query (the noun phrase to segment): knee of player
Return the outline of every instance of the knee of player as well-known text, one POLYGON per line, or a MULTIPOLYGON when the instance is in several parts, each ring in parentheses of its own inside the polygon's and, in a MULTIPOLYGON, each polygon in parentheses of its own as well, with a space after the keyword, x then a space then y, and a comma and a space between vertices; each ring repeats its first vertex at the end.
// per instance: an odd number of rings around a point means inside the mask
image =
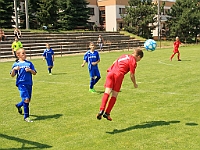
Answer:
POLYGON ((30 103, 30 101, 31 100, 28 99, 24 100, 24 103, 30 103))

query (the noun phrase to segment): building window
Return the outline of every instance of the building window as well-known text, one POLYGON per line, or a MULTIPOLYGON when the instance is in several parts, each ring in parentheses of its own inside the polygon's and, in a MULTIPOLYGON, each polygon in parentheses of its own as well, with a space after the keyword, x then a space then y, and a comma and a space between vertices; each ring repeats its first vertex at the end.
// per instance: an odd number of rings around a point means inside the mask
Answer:
POLYGON ((119 14, 125 14, 126 12, 125 13, 125 8, 119 8, 119 14))
POLYGON ((91 8, 90 6, 89 11, 89 15, 94 15, 94 8, 91 8))

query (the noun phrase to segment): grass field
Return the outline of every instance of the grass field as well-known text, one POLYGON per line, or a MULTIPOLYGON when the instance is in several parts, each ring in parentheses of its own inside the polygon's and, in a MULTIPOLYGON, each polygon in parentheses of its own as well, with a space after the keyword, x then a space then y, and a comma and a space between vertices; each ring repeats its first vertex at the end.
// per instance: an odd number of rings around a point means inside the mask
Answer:
POLYGON ((106 119, 96 120, 96 114, 98 113, 102 95, 104 90, 104 83, 106 75, 106 70, 117 57, 125 53, 131 53, 131 51, 104 52, 100 53, 101 59, 99 66, 102 77, 95 87, 97 93, 93 94, 88 92, 89 84, 89 77, 87 67, 81 68, 82 59, 83 55, 79 55, 62 57, 56 57, 52 76, 48 76, 46 64, 42 59, 32 59, 38 73, 33 77, 34 83, 32 100, 30 106, 31 118, 35 121, 32 123, 23 122, 23 116, 19 115, 14 105, 20 100, 18 91, 15 85, 15 78, 11 78, 9 74, 13 62, 1 62, 0 89, 0 108, 1 112, 0 119, 0 150, 34 149, 65 150, 189 150, 200 150, 200 94, 199 90, 200 84, 200 70, 200 52, 199 45, 195 46, 185 47, 180 48, 182 62, 179 62, 175 56, 172 62, 168 60, 172 53, 172 49, 158 49, 153 52, 144 51, 144 57, 138 64, 136 72, 136 77, 139 87, 135 89, 127 73, 125 78, 115 106, 111 114, 113 121, 107 121, 106 119))

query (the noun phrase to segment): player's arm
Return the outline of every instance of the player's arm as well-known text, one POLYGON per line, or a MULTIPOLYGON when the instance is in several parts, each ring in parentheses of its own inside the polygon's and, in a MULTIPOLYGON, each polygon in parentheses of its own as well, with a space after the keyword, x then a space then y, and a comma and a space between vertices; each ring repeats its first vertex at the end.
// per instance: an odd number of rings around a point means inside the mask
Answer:
POLYGON ((36 71, 30 68, 25 68, 26 72, 30 72, 31 74, 36 75, 36 71))
POLYGON ((11 77, 14 77, 16 75, 16 71, 20 69, 20 68, 21 67, 17 66, 13 68, 10 73, 11 77))
POLYGON ((52 61, 54 61, 54 53, 52 56, 52 61))
POLYGON ((23 46, 21 42, 20 43, 19 47, 22 48, 23 48, 23 46))
POLYGON ((92 65, 96 65, 100 62, 100 58, 98 61, 94 62, 92 62, 92 65))
POLYGON ((82 62, 81 67, 85 67, 84 66, 86 62, 86 60, 83 60, 83 64, 82 62))
POLYGON ((136 82, 135 75, 136 74, 130 73, 130 77, 132 82, 133 82, 135 88, 139 87, 138 86, 136 82))

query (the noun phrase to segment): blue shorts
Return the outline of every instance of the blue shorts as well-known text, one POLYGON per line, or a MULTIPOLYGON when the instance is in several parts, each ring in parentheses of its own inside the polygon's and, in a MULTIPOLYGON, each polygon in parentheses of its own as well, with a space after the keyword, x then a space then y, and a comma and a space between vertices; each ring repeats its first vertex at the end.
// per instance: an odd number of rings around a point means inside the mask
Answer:
POLYGON ((100 77, 100 73, 98 69, 99 68, 95 69, 89 70, 89 73, 91 78, 96 77, 94 76, 100 77))
POLYGON ((19 93, 20 91, 20 96, 22 100, 23 101, 27 99, 31 100, 29 99, 31 99, 32 91, 32 85, 20 85, 19 83, 18 87, 19 93))
POLYGON ((46 59, 47 65, 48 66, 53 66, 53 61, 51 60, 46 59))

